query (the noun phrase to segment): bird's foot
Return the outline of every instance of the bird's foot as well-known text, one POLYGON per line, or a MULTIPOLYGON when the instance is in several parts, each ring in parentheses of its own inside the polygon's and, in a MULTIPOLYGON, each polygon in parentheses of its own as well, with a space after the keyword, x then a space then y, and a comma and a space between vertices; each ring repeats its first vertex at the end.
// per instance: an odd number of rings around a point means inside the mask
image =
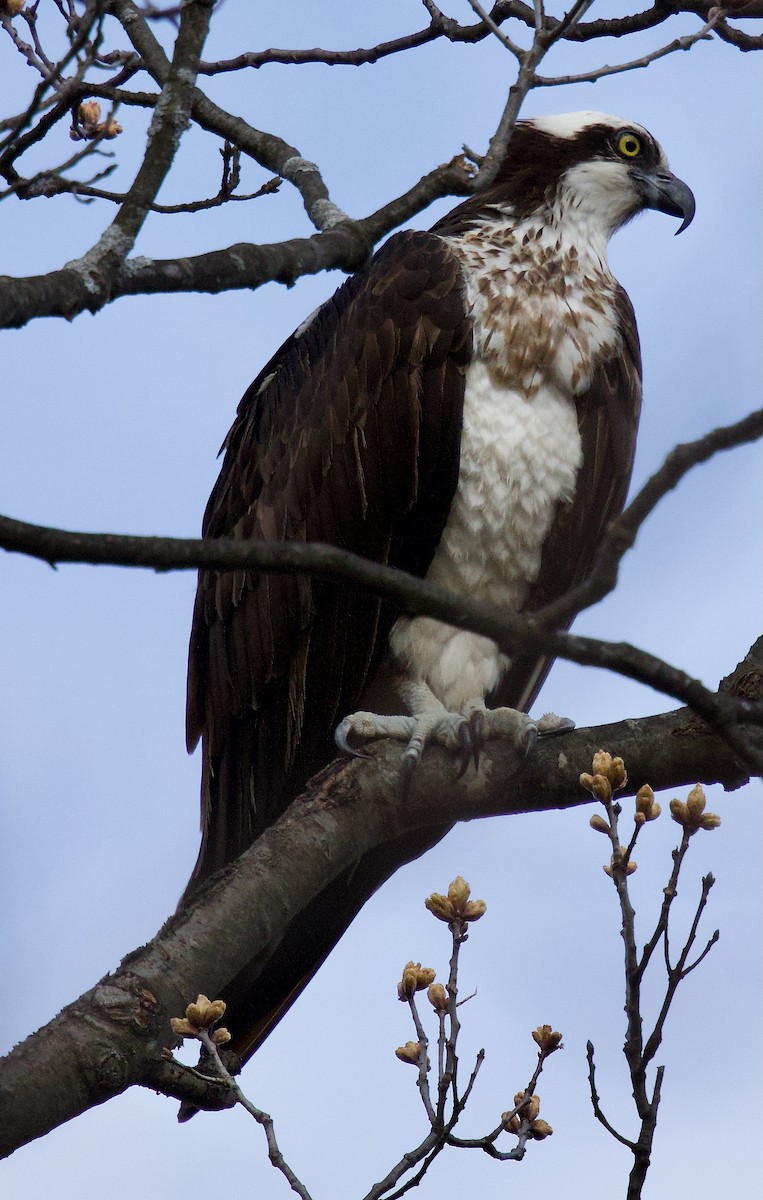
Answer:
POLYGON ((412 716, 404 715, 388 716, 360 711, 346 717, 338 726, 335 732, 335 741, 339 749, 355 757, 369 757, 361 747, 364 743, 382 738, 391 738, 407 743, 403 757, 406 768, 413 768, 421 757, 425 745, 431 743, 440 745, 451 750, 463 749, 465 735, 462 731, 469 726, 468 720, 459 714, 449 712, 442 704, 436 704, 412 716))
POLYGON ((480 700, 468 705, 465 716, 468 726, 468 734, 462 737, 462 755, 459 779, 466 771, 470 762, 474 763, 475 770, 479 770, 479 759, 481 751, 488 740, 503 739, 512 745, 520 762, 533 750, 539 738, 567 732, 575 728, 574 722, 568 718, 561 718, 552 713, 545 714, 538 722, 521 711, 506 707, 488 709, 480 700))
POLYGON ((412 716, 387 716, 366 712, 357 712, 345 718, 335 730, 335 742, 340 750, 355 757, 369 757, 361 744, 377 739, 389 737, 406 743, 403 759, 404 770, 409 774, 417 767, 426 745, 437 744, 460 755, 459 779, 466 771, 471 761, 478 770, 481 751, 486 741, 501 738, 511 741, 520 762, 532 751, 539 737, 569 731, 575 727, 571 720, 548 714, 537 722, 518 710, 509 708, 487 709, 481 701, 467 706, 463 713, 450 712, 439 702, 412 716))

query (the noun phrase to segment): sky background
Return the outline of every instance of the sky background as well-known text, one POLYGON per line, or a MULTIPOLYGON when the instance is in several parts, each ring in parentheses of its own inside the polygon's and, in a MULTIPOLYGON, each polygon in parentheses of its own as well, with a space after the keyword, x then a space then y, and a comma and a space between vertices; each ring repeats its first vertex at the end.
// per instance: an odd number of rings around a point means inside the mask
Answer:
MULTIPOLYGON (((315 1196, 358 1197, 426 1132, 413 1072, 394 1059, 393 1048, 413 1035, 394 986, 408 958, 446 971, 449 936, 423 909, 423 898, 461 872, 489 907, 464 951, 462 986, 478 995, 463 1011, 462 1063, 484 1045, 488 1054, 462 1127, 464 1136, 486 1133, 532 1073, 531 1029, 546 1021, 564 1033, 565 1052, 551 1058, 538 1091, 555 1134, 516 1165, 452 1150, 434 1164, 418 1195, 564 1195, 606 1200, 623 1194, 631 1157, 594 1122, 586 1087, 585 1041, 597 1045, 601 1099, 611 1120, 630 1135, 636 1128, 623 1056, 622 953, 614 891, 601 869, 607 847, 581 810, 463 824, 429 855, 402 871, 369 903, 328 963, 242 1076, 251 1099, 274 1115, 282 1150, 315 1196)), ((196 858, 199 758, 185 755, 183 735, 186 652, 195 581, 192 575, 62 566, 5 556, 0 564, 0 902, 2 1050, 42 1024, 155 933, 174 906, 196 858)), ((254 293, 129 298, 73 321, 43 320, 1 335, 0 512, 71 529, 195 536, 219 465, 215 457, 245 387, 282 340, 342 279, 324 274, 286 289, 273 283, 254 293)), ((761 405, 761 59, 713 41, 626 75, 531 94, 524 116, 595 107, 650 128, 697 197, 697 219, 677 241, 673 219, 649 212, 616 237, 610 258, 637 311, 645 362, 645 404, 633 486, 642 483, 672 447, 761 405)), ((681 928, 690 919, 704 872, 717 876, 704 929, 721 929, 719 946, 678 992, 658 1061, 668 1068, 648 1190, 649 1200, 759 1195, 762 1163, 749 1138, 761 1121, 761 787, 726 795, 712 788, 710 807, 723 815, 721 831, 695 838, 678 899, 681 928)), ((334 200, 356 217, 371 212, 465 145, 484 151, 502 109, 515 60, 494 39, 474 47, 435 45, 367 67, 271 67, 209 82, 210 96, 319 161, 334 200)), ((579 632, 635 642, 715 686, 760 634, 761 454, 753 446, 698 468, 646 523, 614 594, 577 622, 579 632)), ((266 1159, 263 1136, 244 1113, 203 1114, 179 1128, 173 1102, 135 1088, 0 1163, 0 1194, 30 1200, 206 1194, 287 1195, 266 1159)), ((366 47, 426 24, 424 8, 412 0, 254 5, 228 0, 215 19, 206 59, 272 46, 366 47)), ((91 246, 114 210, 63 198, 24 203, 9 198, 0 208, 0 271, 21 277, 59 267, 91 246)), ((286 184, 278 196, 194 216, 149 218, 135 252, 162 257, 311 233, 299 199, 286 184)), ((671 700, 605 672, 558 664, 539 703, 586 726, 670 709, 671 700)), ((664 817, 642 835, 634 884, 640 943, 651 934, 679 829, 664 817)), ((218 142, 191 132, 160 200, 177 202, 214 194, 219 184, 218 142)), ((557 50, 545 66, 556 75, 634 57, 697 26, 689 17, 646 37, 557 50)), ((128 185, 144 147, 146 119, 139 110, 122 110, 114 188, 128 185)), ((0 41, 2 114, 23 108, 33 83, 7 39, 0 41)), ((254 191, 268 176, 247 162, 242 187, 254 191)), ((452 205, 444 200, 411 223, 425 228, 452 205)), ((41 21, 53 21, 52 3, 42 0, 41 21)), ((72 150, 62 127, 56 153, 72 150)), ((466 21, 465 3, 447 9, 466 21)), ((623 11, 601 3, 593 15, 623 11)))

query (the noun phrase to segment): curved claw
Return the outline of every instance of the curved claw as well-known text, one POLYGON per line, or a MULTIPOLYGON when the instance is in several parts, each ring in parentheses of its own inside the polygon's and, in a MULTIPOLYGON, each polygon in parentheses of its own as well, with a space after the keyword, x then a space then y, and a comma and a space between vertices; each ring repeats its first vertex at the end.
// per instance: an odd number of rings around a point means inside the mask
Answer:
POLYGON ((344 719, 336 728, 334 734, 334 741, 339 750, 351 757, 366 759, 372 757, 368 752, 351 745, 348 739, 348 735, 352 728, 351 723, 348 719, 344 719))
POLYGON ((475 771, 479 772, 480 756, 480 752, 484 742, 484 714, 480 709, 472 713, 470 720, 470 724, 473 736, 474 747, 473 762, 474 760, 475 771))
POLYGON ((407 777, 411 777, 420 762, 421 756, 421 747, 417 744, 411 745, 410 742, 402 756, 402 768, 407 777))
POLYGON ((462 751, 461 764, 457 779, 462 778, 466 772, 470 762, 474 762, 475 772, 479 771, 481 749, 484 743, 484 713, 480 710, 476 710, 471 713, 470 717, 459 726, 457 735, 462 751))
POLYGON ((461 749, 460 766, 459 770, 457 774, 457 779, 461 779, 465 774, 472 758, 478 759, 478 750, 474 743, 473 730, 470 722, 464 721, 459 726, 457 732, 457 738, 461 749))
POLYGON ((528 757, 534 750, 537 744, 539 733, 537 725, 529 724, 522 738, 525 749, 525 757, 528 757))

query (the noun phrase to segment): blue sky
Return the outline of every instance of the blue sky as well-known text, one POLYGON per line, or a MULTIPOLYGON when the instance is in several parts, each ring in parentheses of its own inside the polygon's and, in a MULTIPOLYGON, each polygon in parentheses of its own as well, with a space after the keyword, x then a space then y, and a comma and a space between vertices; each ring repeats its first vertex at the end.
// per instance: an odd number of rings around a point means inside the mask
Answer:
MULTIPOLYGON (((550 1061, 539 1094, 555 1134, 516 1166, 452 1151, 434 1165, 420 1195, 471 1190, 489 1199, 514 1188, 545 1195, 571 1177, 588 1200, 624 1194, 629 1157, 592 1120, 585 1076, 585 1038, 598 1046, 602 1097, 613 1122, 635 1131, 622 1055, 621 953, 613 891, 601 869, 605 847, 583 810, 465 825, 380 891, 242 1079, 254 1102, 274 1113, 283 1150, 315 1195, 360 1196, 425 1131, 412 1076, 392 1055, 411 1034, 394 985, 409 957, 445 969, 448 948, 442 929, 423 909, 423 897, 461 872, 489 909, 467 946, 463 986, 478 995, 464 1010, 464 1061, 482 1045, 489 1054, 464 1125, 469 1134, 489 1129, 533 1069, 530 1030, 546 1020, 564 1032, 566 1050, 550 1061)), ((183 743, 185 665, 194 578, 73 566, 58 569, 6 555, 0 597, 0 749, 3 1049, 42 1024, 156 930, 174 906, 196 856, 199 758, 187 759, 183 743)), ((71 529, 195 535, 217 468, 216 455, 242 392, 279 343, 341 279, 325 275, 252 293, 124 299, 95 317, 38 321, 2 336, 4 438, 0 447, 0 512, 71 529)), ((615 239, 610 260, 636 307, 645 359, 645 405, 634 483, 643 481, 671 447, 759 407, 761 378, 761 61, 714 42, 625 76, 531 94, 524 115, 595 107, 642 123, 655 134, 698 200, 694 225, 676 241, 674 220, 649 212, 615 239)), ((711 796, 722 830, 695 838, 679 900, 688 916, 707 869, 717 876, 705 929, 721 928, 720 945, 679 991, 659 1060, 668 1066, 649 1191, 650 1198, 754 1194, 761 1170, 740 1135, 732 1161, 718 1152, 720 1107, 747 1131, 761 1121, 759 998, 761 788, 711 796)), ((336 203, 362 217, 466 145, 484 150, 504 102, 514 62, 496 41, 477 47, 435 46, 367 68, 275 67, 210 82, 210 95, 320 163, 336 203)), ((635 642, 713 684, 736 664, 760 631, 761 465, 758 447, 735 452, 695 471, 646 523, 613 596, 578 621, 579 631, 635 642)), ((26 1200, 143 1193, 172 1197, 229 1188, 278 1193, 260 1133, 243 1113, 203 1115, 178 1128, 173 1103, 136 1089, 21 1151, 0 1167, 0 1190, 26 1200)), ((246 6, 230 1, 221 9, 206 58, 272 45, 358 46, 419 27, 425 16, 416 3, 246 6)), ((198 216, 150 218, 135 251, 160 257, 311 232, 299 201, 285 185, 280 195, 198 216)), ((7 199, 0 211, 0 271, 20 276, 50 269, 87 250, 112 213, 63 199, 26 204, 7 199)), ((558 664, 540 705, 594 724, 673 708, 668 698, 602 672, 558 664)), ((649 937, 678 830, 664 817, 643 836, 634 883, 641 941, 649 937)), ((161 199, 169 203, 213 193, 220 182, 217 143, 191 133, 161 199)), ((656 43, 653 35, 633 43, 558 50, 548 71, 569 72, 639 54, 656 43)), ((122 111, 115 186, 126 184, 144 146, 145 120, 138 110, 122 111)), ((7 41, 0 43, 2 112, 20 110, 30 87, 7 41)), ((243 186, 253 191, 267 176, 248 163, 243 186)), ((424 228, 450 205, 443 201, 414 222, 424 228)), ((671 25, 666 41, 696 25, 671 25)))

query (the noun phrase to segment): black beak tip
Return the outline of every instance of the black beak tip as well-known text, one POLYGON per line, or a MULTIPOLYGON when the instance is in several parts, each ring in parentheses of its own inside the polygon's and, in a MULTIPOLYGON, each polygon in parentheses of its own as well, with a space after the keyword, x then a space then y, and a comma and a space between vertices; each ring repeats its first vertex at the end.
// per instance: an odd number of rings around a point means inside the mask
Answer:
POLYGON ((682 218, 682 222, 675 235, 680 234, 691 224, 695 214, 696 205, 694 196, 688 185, 668 171, 646 172, 636 169, 632 173, 645 207, 655 209, 666 214, 682 218))
POLYGON ((692 195, 690 203, 684 205, 682 213, 683 217, 682 223, 675 232, 675 236, 681 234, 692 222, 695 214, 696 208, 693 196, 692 195))

